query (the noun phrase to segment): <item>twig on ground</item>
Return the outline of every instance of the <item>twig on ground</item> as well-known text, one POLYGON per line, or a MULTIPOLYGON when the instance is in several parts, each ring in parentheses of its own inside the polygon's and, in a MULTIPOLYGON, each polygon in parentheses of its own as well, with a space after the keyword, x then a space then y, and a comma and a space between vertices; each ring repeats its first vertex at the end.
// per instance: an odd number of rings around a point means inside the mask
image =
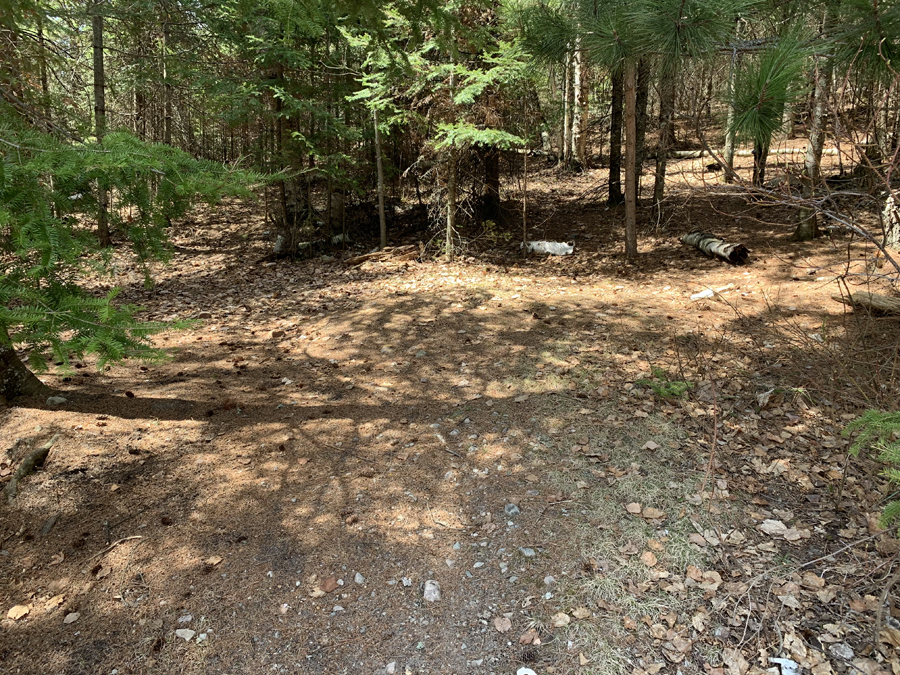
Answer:
POLYGON ((95 559, 104 555, 112 550, 119 545, 125 542, 132 540, 138 540, 143 539, 143 536, 135 535, 120 539, 107 546, 103 549, 86 560, 85 562, 89 562, 95 559))
POLYGON ((29 453, 22 462, 6 487, 7 502, 11 504, 15 499, 17 487, 18 483, 36 469, 43 465, 51 449, 61 435, 57 433, 47 442, 43 445, 29 453))

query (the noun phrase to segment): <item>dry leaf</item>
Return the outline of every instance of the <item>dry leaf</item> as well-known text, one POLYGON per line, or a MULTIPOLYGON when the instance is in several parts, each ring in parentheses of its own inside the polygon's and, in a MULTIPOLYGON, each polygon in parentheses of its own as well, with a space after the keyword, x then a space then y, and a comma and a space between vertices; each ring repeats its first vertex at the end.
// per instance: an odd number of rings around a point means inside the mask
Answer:
POLYGON ((16 621, 27 615, 31 609, 25 605, 16 605, 9 610, 7 614, 7 618, 16 621))
POLYGON ((641 503, 633 502, 626 505, 625 508, 627 512, 632 514, 637 515, 641 513, 642 508, 641 503))
POLYGON ((688 565, 686 572, 686 576, 696 581, 700 581, 702 579, 703 573, 699 568, 693 565, 688 565))
POLYGON ((512 625, 511 620, 506 617, 496 617, 493 622, 496 630, 501 633, 505 633, 511 629, 512 625))
POLYGON ((637 627, 637 622, 631 617, 626 615, 622 618, 624 627, 628 630, 635 630, 637 627))
POLYGON ((567 614, 562 612, 556 614, 551 617, 551 624, 555 627, 564 627, 568 625, 571 621, 571 617, 567 614))
POLYGON ((665 517, 665 513, 661 510, 653 507, 648 506, 643 509, 641 513, 642 517, 648 520, 655 520, 660 519, 665 517))
POLYGON ((540 641, 538 633, 536 629, 532 628, 527 631, 521 635, 518 641, 520 645, 540 644, 540 641))
POLYGON ((784 523, 778 520, 766 519, 757 527, 762 531, 767 534, 774 536, 783 536, 785 532, 788 528, 784 523))
POLYGON ((664 625, 660 624, 654 624, 650 626, 650 635, 655 639, 662 640, 666 638, 668 630, 664 625))
POLYGON ((654 567, 658 561, 656 556, 652 551, 646 551, 640 555, 640 560, 648 567, 654 567))
POLYGON ((582 666, 588 665, 591 661, 581 653, 579 653, 579 665, 582 666))
POLYGON ((581 620, 589 618, 591 616, 591 612, 588 608, 584 607, 579 607, 572 611, 572 614, 576 619, 581 620))
POLYGON ((59 553, 54 555, 51 560, 48 564, 50 566, 54 566, 59 564, 64 561, 65 557, 63 553, 59 553))
POLYGON ((331 592, 338 588, 339 584, 338 585, 336 576, 331 576, 326 579, 322 581, 319 587, 326 594, 331 592))
POLYGON ((739 649, 729 648, 724 648, 722 655, 723 661, 727 669, 729 675, 745 675, 749 669, 749 662, 744 658, 739 649))
POLYGON ((660 447, 658 444, 651 440, 652 441, 647 441, 642 447, 642 449, 650 450, 652 451, 657 449, 660 447))
POLYGON ((52 610, 62 605, 65 599, 65 595, 59 594, 61 595, 56 595, 51 598, 46 602, 45 606, 48 611, 52 610))

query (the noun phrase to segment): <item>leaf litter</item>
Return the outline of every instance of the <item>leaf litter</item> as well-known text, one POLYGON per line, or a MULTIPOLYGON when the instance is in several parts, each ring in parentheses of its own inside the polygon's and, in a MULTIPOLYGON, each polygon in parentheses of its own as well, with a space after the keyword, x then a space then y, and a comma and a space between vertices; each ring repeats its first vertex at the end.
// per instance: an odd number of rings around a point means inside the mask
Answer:
MULTIPOLYGON (((194 329, 159 337, 175 356, 166 364, 116 366, 76 384, 49 378, 74 401, 70 409, 8 408, 4 413, 3 439, 39 447, 53 427, 69 430, 46 468, 22 485, 15 525, 6 522, 0 572, 10 581, 5 625, 15 626, 17 645, 10 662, 26 669, 46 658, 45 643, 75 615, 79 649, 94 650, 100 670, 124 667, 117 650, 149 669, 176 658, 184 672, 198 672, 187 654, 200 646, 226 671, 262 672, 274 664, 359 672, 395 662, 414 673, 440 667, 514 672, 524 660, 537 672, 659 673, 760 674, 769 671, 895 673, 898 626, 883 621, 877 645, 869 644, 880 603, 879 565, 900 549, 876 524, 881 488, 869 466, 847 464, 841 428, 855 409, 809 399, 789 379, 798 376, 753 333, 719 306, 687 309, 692 287, 728 287, 734 272, 647 237, 646 277, 632 276, 609 251, 585 249, 572 259, 509 264, 490 256, 456 265, 418 264, 251 263, 242 234, 255 216, 235 206, 226 220, 202 213, 211 229, 189 228, 175 234, 182 248, 151 290, 122 273, 126 300, 148 306, 148 318, 203 317, 194 329), (683 399, 665 398, 646 384, 660 366, 694 386, 683 399), (37 535, 51 507, 62 514, 50 537, 37 535), (202 617, 203 631, 174 627, 185 614, 202 617), (422 594, 428 581, 440 582, 440 599, 424 604, 422 594), (108 544, 140 532, 152 546, 108 544), (363 571, 366 591, 338 581, 363 571), (60 617, 54 627, 35 618, 43 612, 60 617), (633 336, 643 329, 654 336, 639 346, 633 336), (91 644, 102 632, 109 651, 91 644), (509 502, 521 510, 510 518, 503 510, 509 502)), ((780 259, 773 253, 722 295, 761 315, 780 259)), ((822 315, 820 289, 801 287, 790 300, 813 318, 822 315)), ((262 259, 267 242, 256 232, 252 244, 262 259)))

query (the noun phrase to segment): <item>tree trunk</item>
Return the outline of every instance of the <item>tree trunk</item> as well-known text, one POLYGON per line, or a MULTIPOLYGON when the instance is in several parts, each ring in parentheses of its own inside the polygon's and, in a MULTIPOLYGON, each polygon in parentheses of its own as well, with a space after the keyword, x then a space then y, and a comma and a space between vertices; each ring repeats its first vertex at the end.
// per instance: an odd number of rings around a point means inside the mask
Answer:
MULTIPOLYGON (((8 342, 0 341, 0 395, 8 400, 21 396, 45 396, 52 393, 51 389, 40 381, 24 364, 19 358, 16 352, 8 342)), ((6 328, 0 328, 0 340, 8 339, 6 328)))
POLYGON ((480 146, 479 151, 481 162, 484 168, 484 179, 479 211, 479 215, 482 222, 489 221, 499 224, 501 219, 500 198, 500 154, 498 148, 491 146, 480 146))
POLYGON ((636 155, 635 163, 636 185, 635 195, 636 203, 640 203, 641 179, 643 171, 643 163, 645 152, 645 143, 650 76, 651 72, 649 59, 643 58, 638 61, 637 71, 636 94, 636 133, 635 137, 636 155))
POLYGON ((162 57, 162 73, 164 96, 164 119, 163 142, 167 145, 171 145, 172 141, 172 88, 169 76, 168 59, 169 27, 169 17, 168 10, 166 7, 163 22, 162 57))
POLYGON ((626 136, 625 171, 626 188, 625 193, 626 202, 625 233, 625 249, 626 259, 634 261, 638 256, 636 226, 636 173, 635 169, 636 157, 636 97, 635 64, 631 59, 625 61, 624 70, 624 85, 626 136))
MULTIPOLYGON (((448 262, 453 260, 454 255, 454 238, 456 230, 457 192, 457 150, 455 142, 451 141, 449 149, 449 158, 447 192, 447 220, 445 242, 445 257, 448 262)), ((452 61, 453 69, 450 75, 450 101, 451 115, 455 119, 455 106, 453 102, 456 86, 455 57, 452 61)))
MULTIPOLYGON (((105 77, 104 62, 104 22, 101 10, 102 0, 96 0, 92 6, 92 35, 95 135, 98 143, 101 143, 106 131, 105 77)), ((101 176, 98 180, 98 209, 97 230, 98 240, 101 247, 109 247, 111 243, 108 218, 108 192, 105 180, 101 176)))
POLYGON ((564 87, 564 131, 562 160, 567 168, 571 167, 572 157, 572 130, 574 99, 574 90, 572 84, 572 63, 573 61, 571 52, 567 52, 564 72, 565 76, 564 87))
MULTIPOLYGON (((728 168, 733 171, 734 166, 735 144, 735 133, 733 127, 735 113, 733 97, 734 82, 739 62, 739 52, 734 48, 729 68, 727 87, 728 107, 727 113, 726 130, 724 154, 723 158, 728 168)), ((729 184, 733 183, 734 179, 731 172, 725 171, 725 182, 729 184)))
POLYGON ((573 98, 572 146, 571 151, 573 166, 578 170, 586 165, 584 154, 587 124, 587 102, 588 90, 583 53, 581 47, 581 39, 577 38, 573 55, 573 98))
POLYGON ((383 250, 387 245, 387 230, 384 203, 384 180, 382 154, 382 147, 378 113, 377 109, 373 109, 374 125, 374 132, 377 178, 378 209, 379 217, 380 247, 383 250))
POLYGON ((621 180, 622 142, 622 122, 624 97, 623 80, 623 72, 621 68, 617 68, 611 75, 611 98, 610 131, 609 178, 609 190, 608 205, 614 206, 624 203, 621 180))
POLYGON ((664 81, 660 83, 660 129, 656 160, 656 168, 654 186, 654 208, 660 209, 664 197, 665 179, 667 164, 667 156, 675 106, 675 74, 666 76, 664 81))
POLYGON ((769 142, 764 143, 755 142, 753 154, 754 161, 752 181, 752 185, 756 187, 762 187, 765 181, 765 175, 767 160, 769 149, 769 142))
MULTIPOLYGON (((819 187, 821 170, 821 161, 825 137, 825 108, 830 89, 831 65, 823 58, 817 58, 815 64, 814 100, 809 131, 809 142, 805 159, 803 195, 805 199, 813 199, 819 187)), ((799 241, 813 240, 818 234, 818 217, 813 209, 801 209, 801 218, 792 238, 799 241)))

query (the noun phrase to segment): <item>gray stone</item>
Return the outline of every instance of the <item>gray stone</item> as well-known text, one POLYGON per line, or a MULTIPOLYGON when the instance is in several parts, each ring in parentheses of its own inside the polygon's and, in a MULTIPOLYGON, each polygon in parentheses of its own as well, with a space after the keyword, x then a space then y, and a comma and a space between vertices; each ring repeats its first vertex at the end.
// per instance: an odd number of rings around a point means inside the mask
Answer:
POLYGON ((519 508, 515 503, 511 503, 504 506, 504 511, 507 516, 513 517, 518 515, 521 513, 519 508))
POLYGON ((48 406, 55 407, 63 405, 67 403, 69 400, 61 396, 51 396, 47 398, 46 403, 48 406))
POLYGON ((424 585, 423 598, 427 601, 432 602, 436 602, 441 599, 440 586, 438 582, 434 580, 427 580, 424 585))

